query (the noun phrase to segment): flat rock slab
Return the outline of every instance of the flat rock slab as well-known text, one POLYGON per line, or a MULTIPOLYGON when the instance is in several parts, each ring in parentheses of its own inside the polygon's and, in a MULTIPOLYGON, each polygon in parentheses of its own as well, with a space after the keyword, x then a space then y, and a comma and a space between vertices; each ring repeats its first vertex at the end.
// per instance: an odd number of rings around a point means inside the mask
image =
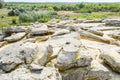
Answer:
POLYGON ((10 42, 15 42, 23 38, 26 34, 25 32, 20 32, 22 33, 17 33, 12 35, 9 37, 4 38, 5 41, 10 42))
POLYGON ((78 47, 82 44, 81 43, 79 40, 73 38, 65 37, 54 37, 56 38, 52 38, 48 40, 46 44, 49 44, 53 46, 54 47, 60 46, 59 47, 61 46, 62 47, 67 44, 73 44, 78 47))
POLYGON ((86 76, 85 74, 85 80, 111 80, 111 78, 110 71, 105 67, 97 61, 95 60, 94 59, 91 63, 91 68, 88 72, 86 76))
POLYGON ((24 28, 20 27, 16 27, 10 28, 4 27, 2 30, 3 35, 4 34, 11 35, 12 33, 16 33, 25 32, 26 30, 24 28))
POLYGON ((28 27, 28 33, 30 33, 30 37, 39 36, 47 35, 48 33, 48 29, 47 25, 43 24, 35 24, 33 25, 28 27))
POLYGON ((55 32, 52 36, 56 36, 63 35, 69 33, 70 33, 70 31, 65 29, 61 29, 63 30, 59 30, 55 32))
POLYGON ((21 43, 13 43, 15 44, 11 44, 4 47, 0 50, 0 69, 6 72, 9 72, 14 69, 22 63, 24 62, 20 59, 21 57, 19 54, 19 47, 21 43))
POLYGON ((117 19, 106 19, 101 22, 103 22, 107 24, 105 25, 114 26, 120 26, 120 19, 119 18, 117 19))
POLYGON ((32 72, 29 70, 25 68, 19 68, 12 72, 7 74, 2 74, 0 77, 1 80, 62 80, 60 75, 59 72, 54 68, 45 67, 41 68, 41 69, 38 74, 38 72, 32 72))
POLYGON ((69 45, 65 45, 63 48, 63 49, 59 54, 57 58, 57 62, 56 66, 57 66, 59 70, 66 70, 70 68, 77 67, 82 67, 89 66, 92 60, 92 59, 87 56, 83 54, 79 54, 78 50, 79 52, 79 47, 73 46, 75 45, 67 44, 69 45))
POLYGON ((104 51, 104 53, 100 55, 100 58, 104 60, 102 61, 108 65, 110 66, 108 67, 111 67, 114 71, 119 72, 120 72, 120 54, 114 50, 106 50, 108 51, 104 51))
POLYGON ((6 47, 1 48, 0 53, 0 69, 6 72, 10 72, 20 65, 24 64, 24 63, 28 64, 32 62, 33 61, 35 56, 37 53, 37 48, 35 47, 37 47, 34 43, 26 42, 28 43, 18 42, 16 43, 11 44, 4 46, 6 47))

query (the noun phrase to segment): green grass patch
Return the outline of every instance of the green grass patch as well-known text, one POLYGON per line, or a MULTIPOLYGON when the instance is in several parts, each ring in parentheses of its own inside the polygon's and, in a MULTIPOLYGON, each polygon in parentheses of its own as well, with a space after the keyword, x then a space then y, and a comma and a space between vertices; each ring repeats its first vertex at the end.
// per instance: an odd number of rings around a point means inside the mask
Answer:
POLYGON ((15 25, 19 23, 19 21, 17 20, 19 20, 17 16, 11 16, 13 17, 9 16, 8 15, 9 10, 5 8, 2 9, 0 9, 0 29, 1 31, 2 27, 10 27, 15 25), (14 20, 16 24, 13 24, 14 20))
POLYGON ((86 19, 90 19, 103 18, 108 18, 108 16, 104 14, 98 13, 92 12, 94 13, 81 13, 78 15, 73 15, 69 17, 72 18, 79 18, 86 19))

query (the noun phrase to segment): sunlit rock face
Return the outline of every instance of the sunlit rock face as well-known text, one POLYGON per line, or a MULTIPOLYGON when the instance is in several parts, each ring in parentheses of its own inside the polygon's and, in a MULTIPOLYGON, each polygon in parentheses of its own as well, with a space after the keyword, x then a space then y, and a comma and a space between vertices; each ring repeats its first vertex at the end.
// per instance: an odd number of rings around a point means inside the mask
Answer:
POLYGON ((106 19, 101 22, 105 23, 106 25, 113 26, 120 26, 120 19, 119 18, 117 19, 106 19))
POLYGON ((31 25, 24 27, 25 26, 7 28, 3 28, 0 34, 0 80, 120 80, 120 30, 119 19, 107 19, 101 20, 103 19, 83 20, 76 19, 66 20, 62 20, 58 23, 56 23, 55 19, 46 23, 35 23, 31 25))

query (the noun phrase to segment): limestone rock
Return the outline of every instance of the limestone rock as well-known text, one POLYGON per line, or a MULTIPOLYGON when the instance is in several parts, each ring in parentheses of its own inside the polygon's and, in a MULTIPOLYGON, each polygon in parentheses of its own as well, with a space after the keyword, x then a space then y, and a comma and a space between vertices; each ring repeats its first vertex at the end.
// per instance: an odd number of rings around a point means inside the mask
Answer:
POLYGON ((104 51, 104 53, 100 55, 100 58, 104 60, 102 61, 105 62, 108 66, 109 64, 109 68, 110 66, 114 71, 119 72, 120 72, 120 54, 117 52, 113 50, 108 50, 104 51))
POLYGON ((85 20, 84 23, 101 23, 103 21, 100 19, 92 19, 94 20, 90 19, 92 20, 85 20))
POLYGON ((4 40, 5 36, 6 35, 2 34, 0 36, 0 42, 4 40))
POLYGON ((63 29, 61 30, 59 30, 55 32, 52 36, 57 36, 66 34, 70 32, 69 30, 63 29))
POLYGON ((60 75, 59 72, 54 68, 44 67, 40 69, 42 70, 38 73, 39 72, 32 72, 29 70, 25 68, 19 68, 16 70, 10 73, 6 74, 2 74, 0 77, 1 80, 62 80, 60 75))
POLYGON ((35 63, 37 63, 42 66, 45 65, 46 65, 47 61, 48 63, 50 59, 52 54, 53 54, 53 49, 51 45, 46 45, 48 46, 39 46, 39 51, 37 55, 36 54, 36 58, 35 63))
POLYGON ((7 44, 7 42, 5 41, 1 42, 0 43, 0 47, 1 47, 7 44))
POLYGON ((69 44, 67 46, 66 44, 63 48, 63 52, 62 50, 61 53, 60 52, 57 58, 57 62, 56 66, 61 70, 65 70, 73 67, 82 67, 89 66, 91 62, 92 59, 82 54, 80 56, 78 52, 79 49, 80 48, 73 45, 69 44))
POLYGON ((29 34, 30 32, 30 36, 28 37, 41 36, 48 35, 49 34, 47 25, 41 24, 36 24, 34 25, 29 27, 28 32, 29 34))
POLYGON ((87 72, 89 68, 90 67, 85 67, 81 68, 73 68, 69 70, 67 70, 63 72, 64 71, 60 72, 62 76, 62 80, 84 80, 84 76, 87 72))
POLYGON ((105 67, 97 61, 95 60, 93 60, 91 64, 91 68, 85 76, 85 80, 111 80, 111 78, 110 71, 105 67))
MULTIPOLYGON (((61 36, 61 37, 54 37, 48 40, 47 42, 47 44, 49 44, 52 45, 53 47, 63 47, 64 45, 66 45, 66 44, 72 44, 78 47, 81 45, 81 42, 78 40, 74 38, 71 38, 73 36, 69 37, 70 35, 66 35, 65 37, 64 36, 61 36), (67 38, 66 36, 68 36, 67 38)), ((74 37, 74 36, 73 37, 74 37)))
POLYGON ((117 19, 106 19, 102 21, 104 23, 109 26, 120 26, 120 19, 119 18, 117 19))
POLYGON ((29 64, 33 62, 35 57, 36 56, 38 52, 38 48, 36 44, 35 43, 27 42, 23 44, 22 44, 19 49, 20 54, 23 56, 23 60, 24 59, 26 64, 29 64))
POLYGON ((19 40, 23 38, 26 34, 25 32, 20 32, 22 33, 17 33, 12 35, 9 37, 4 38, 5 41, 10 42, 14 42, 19 40))
POLYGON ((11 28, 3 27, 2 32, 3 33, 9 35, 11 35, 13 33, 26 32, 24 31, 26 30, 21 27, 15 27, 11 28))
POLYGON ((21 57, 19 54, 19 49, 20 43, 15 43, 13 44, 9 44, 11 45, 6 46, 3 48, 2 49, 0 52, 0 69, 1 69, 6 72, 10 72, 10 71, 15 69, 16 67, 23 63, 24 62, 20 59, 21 57))

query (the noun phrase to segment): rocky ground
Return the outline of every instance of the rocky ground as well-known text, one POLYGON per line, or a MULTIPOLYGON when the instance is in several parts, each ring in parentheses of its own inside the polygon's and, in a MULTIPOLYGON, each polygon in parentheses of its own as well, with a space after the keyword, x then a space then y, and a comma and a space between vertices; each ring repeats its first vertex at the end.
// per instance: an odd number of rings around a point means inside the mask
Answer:
POLYGON ((68 20, 61 20, 58 24, 54 19, 46 23, 36 23, 29 26, 23 26, 8 28, 3 28, 1 33, 0 34, 0 80, 120 80, 120 19, 115 19, 93 20, 82 20, 78 19, 68 20))

